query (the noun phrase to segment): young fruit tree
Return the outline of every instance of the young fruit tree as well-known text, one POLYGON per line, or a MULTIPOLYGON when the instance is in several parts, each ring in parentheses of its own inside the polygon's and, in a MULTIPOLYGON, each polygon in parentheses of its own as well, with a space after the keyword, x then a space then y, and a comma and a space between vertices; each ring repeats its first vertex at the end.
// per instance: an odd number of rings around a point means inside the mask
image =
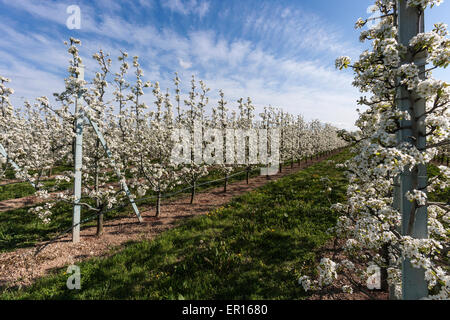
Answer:
MULTIPOLYGON (((189 98, 184 101, 184 104, 189 108, 185 113, 185 117, 181 119, 180 125, 188 128, 189 134, 189 138, 187 144, 189 145, 188 160, 180 171, 180 175, 183 181, 191 187, 191 195, 190 204, 193 204, 195 198, 197 185, 200 178, 207 175, 209 171, 208 165, 203 160, 203 149, 204 147, 203 140, 205 118, 203 105, 206 103, 206 89, 201 82, 201 86, 203 90, 200 98, 200 102, 197 103, 196 98, 199 94, 196 91, 196 84, 195 77, 192 75, 191 84, 191 89, 189 93, 189 98)), ((178 74, 175 80, 177 88, 177 97, 178 95, 178 86, 179 82, 178 74)))
POLYGON ((174 148, 174 141, 172 140, 174 127, 173 120, 172 104, 168 93, 163 95, 160 89, 158 81, 153 84, 153 93, 156 99, 155 103, 157 111, 148 113, 143 115, 145 120, 137 126, 138 133, 133 144, 132 169, 134 180, 133 185, 137 188, 139 196, 143 196, 149 189, 156 194, 156 218, 160 215, 161 202, 163 194, 167 193, 174 187, 180 183, 180 171, 178 167, 172 163, 171 158, 172 149, 174 148))

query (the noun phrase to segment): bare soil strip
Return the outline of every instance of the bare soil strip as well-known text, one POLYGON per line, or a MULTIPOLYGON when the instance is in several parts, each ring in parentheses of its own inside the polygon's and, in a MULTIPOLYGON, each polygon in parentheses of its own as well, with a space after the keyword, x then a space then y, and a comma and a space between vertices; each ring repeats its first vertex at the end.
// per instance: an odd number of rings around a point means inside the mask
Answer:
MULTIPOLYGON (((44 202, 48 201, 48 199, 41 199, 36 196, 32 195, 33 196, 28 196, 20 198, 9 199, 1 201, 0 202, 0 212, 3 212, 18 209, 25 207, 31 206, 44 202)), ((50 195, 51 197, 55 195, 50 195)))
POLYGON ((81 242, 77 244, 71 243, 71 233, 48 245, 35 256, 36 250, 42 243, 35 247, 18 249, 11 252, 0 253, 0 287, 25 286, 32 284, 34 280, 47 274, 52 270, 93 257, 106 256, 110 253, 112 248, 117 247, 129 241, 138 241, 152 239, 160 233, 173 227, 178 220, 208 213, 213 209, 225 205, 234 197, 264 185, 269 182, 298 171, 329 157, 325 156, 308 163, 295 164, 294 168, 284 167, 282 173, 272 176, 267 180, 265 176, 260 176, 250 179, 248 186, 245 180, 232 183, 227 186, 227 193, 223 193, 223 187, 218 187, 204 192, 198 193, 193 204, 189 205, 190 197, 185 197, 174 200, 170 200, 162 204, 160 218, 154 218, 154 207, 140 207, 144 222, 139 224, 136 218, 130 212, 130 217, 113 220, 105 222, 103 236, 96 237, 96 227, 91 227, 81 230, 81 242))
MULTIPOLYGON (((389 300, 389 292, 385 290, 372 290, 367 288, 367 284, 362 282, 351 271, 345 271, 339 274, 336 280, 329 286, 320 291, 313 292, 307 300, 389 300), (342 288, 345 284, 353 288, 353 293, 347 293, 343 292, 342 288)), ((325 257, 335 261, 344 260, 346 257, 343 249, 345 246, 346 239, 335 239, 337 238, 331 240, 323 247, 319 249, 318 254, 321 258, 325 257)), ((358 270, 363 270, 365 269, 364 265, 355 262, 355 268, 358 270)))

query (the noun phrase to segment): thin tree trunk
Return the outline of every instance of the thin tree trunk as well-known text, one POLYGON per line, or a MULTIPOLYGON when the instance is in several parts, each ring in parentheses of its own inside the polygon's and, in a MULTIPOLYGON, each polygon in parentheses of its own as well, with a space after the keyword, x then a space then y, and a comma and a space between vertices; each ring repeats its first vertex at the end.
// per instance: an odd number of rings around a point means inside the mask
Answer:
POLYGON ((196 181, 193 181, 192 186, 191 193, 191 197, 190 204, 193 204, 196 190, 196 181))
MULTIPOLYGON (((383 291, 387 291, 389 290, 388 281, 388 276, 387 269, 386 267, 382 267, 380 271, 381 289, 383 291)), ((382 248, 382 255, 385 260, 386 264, 390 263, 389 262, 388 244, 384 244, 382 248)))
MULTIPOLYGON (((98 214, 97 219, 97 233, 96 231, 97 236, 101 236, 103 232, 103 224, 104 216, 103 218, 103 213, 102 211, 98 214)), ((98 196, 99 186, 99 174, 98 161, 99 161, 98 157, 96 157, 95 162, 95 189, 98 196)), ((100 204, 100 200, 96 197, 96 207, 99 208, 100 204)), ((99 142, 98 138, 96 143, 97 151, 99 147, 99 142)))
POLYGON ((224 187, 224 193, 228 192, 227 191, 228 177, 228 172, 225 176, 224 187))
POLYGON ((250 169, 251 168, 247 167, 246 174, 246 180, 247 186, 249 183, 249 177, 250 169))
POLYGON ((161 201, 161 192, 159 189, 157 195, 156 212, 156 217, 159 217, 160 213, 161 201))
POLYGON ((103 226, 104 216, 103 211, 98 214, 97 223, 97 236, 101 236, 103 232, 103 226))

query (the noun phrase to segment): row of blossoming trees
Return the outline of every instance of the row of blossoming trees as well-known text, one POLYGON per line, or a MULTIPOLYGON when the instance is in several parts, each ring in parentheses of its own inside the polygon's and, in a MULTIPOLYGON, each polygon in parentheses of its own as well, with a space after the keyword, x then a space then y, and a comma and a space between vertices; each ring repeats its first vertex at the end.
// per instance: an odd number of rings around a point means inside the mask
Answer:
MULTIPOLYGON (((450 135, 450 114, 449 110, 450 84, 432 78, 432 70, 448 66, 450 62, 450 43, 445 24, 435 24, 433 31, 425 32, 423 19, 425 8, 439 4, 441 0, 376 0, 375 6, 381 13, 380 21, 375 26, 361 32, 361 41, 372 40, 372 49, 364 51, 358 60, 352 64, 350 58, 342 57, 336 60, 336 67, 340 69, 351 67, 356 74, 354 85, 370 96, 360 98, 359 104, 366 106, 366 110, 360 114, 357 124, 361 131, 358 136, 347 135, 348 139, 356 143, 354 150, 356 156, 345 164, 349 175, 348 202, 333 206, 342 214, 334 230, 342 238, 347 240, 345 247, 346 259, 339 261, 323 258, 318 268, 319 278, 313 279, 304 274, 299 281, 306 290, 317 290, 332 284, 339 274, 351 281, 341 289, 345 292, 352 292, 354 287, 373 277, 376 270, 380 271, 382 289, 389 289, 391 298, 417 299, 421 298, 448 299, 450 290, 449 262, 450 210, 448 200, 441 202, 429 201, 428 193, 449 187, 450 169, 445 166, 439 166, 440 174, 427 180, 426 168, 441 148, 448 148, 450 135)), ((355 28, 361 28, 368 22, 359 18, 355 28)))
MULTIPOLYGON (((346 142, 338 136, 336 127, 316 121, 307 122, 300 116, 294 116, 276 108, 268 107, 257 117, 251 99, 239 99, 233 111, 228 110, 224 93, 220 91, 220 98, 216 105, 209 107, 208 89, 203 81, 197 81, 193 76, 190 85, 190 91, 183 95, 180 88, 181 81, 176 73, 174 80, 174 89, 172 93, 162 90, 159 83, 144 80, 144 75, 137 56, 130 61, 126 52, 122 52, 118 58, 120 66, 119 72, 112 72, 112 59, 101 50, 92 56, 99 67, 90 84, 83 79, 82 62, 78 52, 79 40, 71 38, 67 44, 71 58, 64 92, 53 95, 55 102, 51 103, 47 97, 41 97, 33 104, 26 102, 24 108, 12 108, 9 98, 14 92, 7 86, 10 79, 0 78, 0 100, 1 113, 0 121, 1 143, 7 153, 7 158, 0 156, 1 164, 0 178, 5 180, 5 173, 14 161, 16 165, 15 174, 17 179, 29 181, 34 184, 40 197, 49 198, 46 204, 30 209, 46 222, 50 221, 52 207, 55 202, 54 195, 49 194, 63 183, 73 182, 73 170, 52 177, 58 182, 50 189, 44 187, 43 180, 52 174, 52 168, 58 165, 74 166, 76 132, 79 119, 84 118, 82 164, 83 197, 80 205, 98 213, 98 234, 102 232, 104 211, 127 201, 126 194, 113 183, 113 163, 122 174, 120 179, 127 182, 135 197, 156 196, 156 215, 160 212, 161 198, 181 183, 192 189, 191 203, 193 202, 198 181, 212 170, 220 170, 225 178, 225 192, 227 178, 237 167, 247 170, 247 180, 251 170, 261 164, 248 161, 250 150, 256 146, 247 139, 244 143, 246 151, 242 161, 236 165, 217 162, 194 161, 194 145, 190 162, 179 164, 173 162, 173 151, 178 138, 175 134, 178 129, 187 128, 191 134, 195 124, 200 124, 201 152, 208 148, 206 133, 210 130, 244 130, 280 128, 280 162, 294 162, 345 146, 346 142), (87 125, 88 120, 96 124, 106 140, 112 158, 107 157, 101 141, 92 126, 87 125), (151 105, 146 104, 150 99, 144 96, 147 92, 153 96, 151 105), (132 80, 130 74, 130 68, 135 73, 132 80)), ((73 190, 69 188, 57 193, 58 200, 73 203, 74 199, 73 190)), ((224 150, 228 142, 223 140, 224 150)))

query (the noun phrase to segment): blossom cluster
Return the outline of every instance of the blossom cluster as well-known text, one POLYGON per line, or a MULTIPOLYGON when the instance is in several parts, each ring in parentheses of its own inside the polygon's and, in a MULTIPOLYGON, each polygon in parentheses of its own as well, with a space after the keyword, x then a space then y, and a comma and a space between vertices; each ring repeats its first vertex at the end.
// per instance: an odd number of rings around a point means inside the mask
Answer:
MULTIPOLYGON (((349 184, 347 191, 347 202, 335 204, 331 207, 341 214, 335 227, 330 230, 339 237, 347 239, 344 251, 348 259, 368 267, 375 265, 381 269, 383 288, 391 288, 391 294, 400 297, 402 290, 401 264, 407 258, 414 268, 423 268, 431 299, 448 299, 450 293, 448 267, 444 264, 448 256, 448 247, 450 231, 448 203, 436 203, 431 201, 428 192, 449 188, 450 172, 446 166, 437 167, 439 173, 424 184, 417 179, 412 181, 412 188, 401 193, 399 178, 402 174, 418 177, 439 151, 435 146, 446 147, 450 137, 450 104, 449 83, 432 78, 431 69, 448 66, 450 62, 448 33, 445 24, 437 24, 431 32, 421 33, 411 39, 408 48, 398 42, 398 30, 395 22, 394 1, 375 1, 376 8, 383 14, 380 22, 370 29, 361 32, 360 40, 372 40, 372 50, 365 50, 353 64, 346 56, 336 59, 336 66, 339 70, 350 66, 356 74, 353 84, 362 92, 370 94, 370 98, 362 97, 358 103, 367 107, 360 113, 356 124, 360 130, 356 133, 342 133, 343 137, 355 144, 353 149, 354 157, 345 163, 349 184), (399 202, 404 199, 411 202, 412 217, 427 214, 428 239, 415 239, 410 233, 415 222, 411 223, 407 231, 402 231, 402 217, 399 202), (406 92, 411 98, 408 103, 422 102, 426 110, 416 114, 411 108, 399 110, 399 92, 406 92), (407 141, 399 140, 399 133, 403 130, 409 130, 407 141), (418 142, 423 136, 429 146, 425 149, 418 142), (432 68, 427 70, 424 62, 432 64, 432 68), (422 131, 417 130, 417 126, 425 126, 422 131)), ((299 279, 305 290, 318 290, 329 284, 335 276, 332 270, 346 270, 343 263, 323 261, 318 265, 319 277, 315 281, 305 274, 299 279)), ((443 1, 411 0, 407 4, 420 10, 442 3, 443 1)), ((361 270, 351 273, 360 277, 363 283, 368 275, 361 270)), ((356 24, 359 29, 366 21, 359 19, 356 24)), ((350 292, 349 287, 342 287, 343 292, 350 292)))

